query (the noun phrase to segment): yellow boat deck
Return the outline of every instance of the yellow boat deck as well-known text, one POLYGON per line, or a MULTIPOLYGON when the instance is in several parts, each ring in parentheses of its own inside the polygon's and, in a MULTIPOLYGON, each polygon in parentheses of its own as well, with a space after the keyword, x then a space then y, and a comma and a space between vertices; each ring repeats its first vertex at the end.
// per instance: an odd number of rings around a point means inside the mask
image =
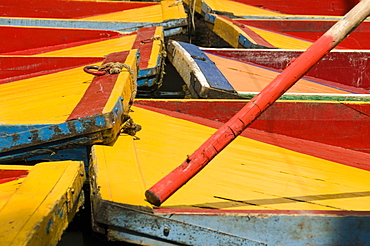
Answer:
MULTIPOLYGON (((162 204, 163 208, 185 209, 262 210, 345 210, 354 211, 369 210, 370 198, 370 187, 369 172, 342 164, 287 149, 263 142, 240 136, 221 152, 209 165, 166 201, 162 204)), ((137 206, 152 207, 145 199, 144 192, 185 160, 186 156, 190 154, 215 132, 214 128, 139 107, 132 107, 131 117, 144 128, 134 136, 121 135, 113 145, 109 146, 94 145, 92 149, 92 160, 91 171, 96 185, 95 190, 102 200, 137 206)), ((279 142, 277 137, 269 134, 267 138, 273 142, 279 142)), ((248 132, 259 134, 257 130, 247 129, 248 132)), ((308 142, 296 142, 303 144, 308 142)))
MULTIPOLYGON (((90 74, 84 73, 83 66, 59 72, 16 81, 0 85, 0 93, 2 96, 0 100, 0 106, 1 110, 0 117, 0 124, 58 124, 66 121, 83 98, 94 77, 90 74)), ((115 85, 114 93, 109 96, 102 113, 111 111, 119 96, 127 92, 122 88, 126 88, 131 82, 130 74, 127 71, 120 74, 115 85)), ((137 50, 131 50, 125 62, 128 65, 136 72, 137 66, 136 54, 137 50)), ((130 96, 126 95, 125 99, 129 100, 130 96)), ((102 64, 93 64, 97 66, 102 64)))

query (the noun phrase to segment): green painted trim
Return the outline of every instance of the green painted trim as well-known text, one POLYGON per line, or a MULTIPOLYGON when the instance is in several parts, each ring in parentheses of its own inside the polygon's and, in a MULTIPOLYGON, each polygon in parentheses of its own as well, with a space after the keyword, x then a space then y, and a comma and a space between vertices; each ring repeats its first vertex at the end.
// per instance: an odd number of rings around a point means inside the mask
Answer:
MULTIPOLYGON (((318 101, 316 100, 323 101, 357 101, 370 102, 370 94, 369 97, 355 96, 340 96, 320 95, 283 95, 278 99, 281 100, 307 100, 318 101)), ((241 98, 246 99, 251 99, 258 94, 238 94, 241 98)))

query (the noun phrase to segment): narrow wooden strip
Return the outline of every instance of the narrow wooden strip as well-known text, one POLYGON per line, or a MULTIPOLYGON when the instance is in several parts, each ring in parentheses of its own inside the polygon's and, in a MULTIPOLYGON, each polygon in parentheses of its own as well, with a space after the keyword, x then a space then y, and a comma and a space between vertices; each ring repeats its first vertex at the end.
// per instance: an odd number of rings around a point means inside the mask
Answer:
POLYGON ((140 70, 148 68, 149 61, 151 56, 151 51, 152 53, 154 39, 153 39, 156 29, 156 27, 148 27, 146 28, 140 28, 137 33, 136 38, 132 47, 132 49, 140 49, 140 61, 139 66, 140 70))

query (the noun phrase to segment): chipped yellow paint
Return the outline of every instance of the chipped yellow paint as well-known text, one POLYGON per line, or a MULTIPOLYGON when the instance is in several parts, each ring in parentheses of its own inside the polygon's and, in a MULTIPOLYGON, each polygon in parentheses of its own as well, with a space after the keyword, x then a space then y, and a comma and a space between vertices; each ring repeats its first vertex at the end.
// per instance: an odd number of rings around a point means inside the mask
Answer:
MULTIPOLYGON (((259 92, 269 84, 279 73, 275 71, 261 67, 214 55, 207 53, 206 55, 214 62, 217 67, 222 73, 230 83, 236 91, 245 93, 250 92, 259 92)), ((325 93, 344 94, 348 94, 348 92, 331 87, 327 86, 304 79, 299 79, 295 85, 286 92, 291 93, 325 93)))
MULTIPOLYGON (((125 110, 124 114, 128 115, 129 111, 129 105, 132 95, 136 89, 136 84, 131 76, 130 72, 127 68, 123 68, 121 73, 118 76, 117 80, 110 96, 102 112, 105 113, 113 111, 114 107, 117 102, 117 99, 122 96, 123 100, 124 110, 125 110)), ((126 59, 125 64, 129 66, 132 70, 133 74, 137 74, 137 54, 138 50, 134 49, 135 50, 130 50, 129 54, 126 59)))
POLYGON ((177 4, 175 0, 164 0, 158 4, 151 6, 117 12, 89 17, 81 18, 81 20, 90 21, 108 21, 131 22, 152 22, 157 23, 172 19, 186 18, 185 12, 181 2, 177 4))
POLYGON ((154 37, 151 53, 150 58, 148 62, 148 67, 151 68, 156 67, 158 66, 158 62, 163 55, 162 52, 164 52, 165 46, 164 42, 164 38, 163 27, 157 27, 156 29, 153 37, 154 37))
POLYGON ((68 224, 81 205, 79 199, 80 193, 85 179, 84 166, 82 162, 68 161, 63 162, 53 162, 41 163, 34 166, 17 190, 8 198, 5 204, 0 210, 0 220, 2 224, 0 232, 0 239, 1 245, 13 246, 30 245, 56 245, 68 224))
POLYGON ((55 73, 12 82, 0 85, 0 94, 2 95, 0 99, 0 124, 56 124, 65 122, 72 111, 79 102, 93 79, 92 75, 83 72, 83 66, 55 73))
MULTIPOLYGON (((207 208, 228 209, 327 210, 368 210, 370 202, 370 182, 368 178, 369 172, 285 149, 243 137, 239 137, 227 147, 202 171, 164 203, 161 207, 168 208, 207 208)), ((131 117, 144 128, 135 137, 124 135, 120 136, 113 146, 93 146, 94 169, 97 173, 97 183, 100 188, 100 194, 102 199, 133 205, 144 206, 151 206, 145 202, 144 190, 150 187, 185 160, 186 156, 190 154, 216 131, 212 128, 153 112, 140 108, 132 107, 131 117)))

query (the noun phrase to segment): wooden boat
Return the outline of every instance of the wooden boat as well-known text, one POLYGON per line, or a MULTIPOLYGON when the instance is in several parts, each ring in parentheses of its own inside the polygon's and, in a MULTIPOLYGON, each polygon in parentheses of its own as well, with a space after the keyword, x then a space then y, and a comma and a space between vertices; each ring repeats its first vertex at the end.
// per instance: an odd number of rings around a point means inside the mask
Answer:
POLYGON ((187 23, 186 16, 182 3, 171 0, 164 0, 160 2, 131 2, 127 1, 123 2, 113 1, 88 1, 40 0, 36 0, 29 4, 29 1, 23 0, 13 2, 5 0, 0 0, 0 9, 3 14, 0 20, 0 25, 21 26, 27 26, 67 28, 74 28, 131 32, 143 27, 159 26, 163 26, 165 30, 165 35, 173 35, 182 32, 187 23))
MULTIPOLYGON (((169 59, 185 82, 193 98, 251 98, 261 91, 275 77, 302 53, 302 50, 266 49, 230 49, 200 48, 191 44, 171 40, 168 45, 168 55, 169 59)), ((366 74, 368 51, 343 51, 337 50, 331 52, 312 68, 302 79, 283 95, 282 99, 305 100, 309 99, 322 100, 369 100, 370 80, 366 74)))
POLYGON ((121 134, 115 143, 109 146, 93 145, 92 150, 90 172, 93 177, 90 181, 94 229, 106 235, 108 239, 154 245, 305 245, 309 244, 324 245, 366 245, 370 232, 367 225, 370 221, 368 163, 370 146, 366 138, 370 132, 369 115, 370 104, 366 102, 278 101, 274 104, 205 168, 159 207, 148 204, 143 192, 184 160, 199 145, 246 103, 242 100, 158 100, 135 100, 131 116, 144 128, 134 136, 121 134))
POLYGON ((2 59, 1 67, 2 73, 0 79, 4 82, 11 81, 27 74, 45 71, 46 68, 42 66, 42 63, 38 63, 36 58, 24 58, 27 57, 44 57, 44 60, 52 60, 56 62, 51 68, 53 69, 64 64, 58 64, 62 57, 69 57, 70 60, 78 57, 89 58, 93 58, 94 62, 102 61, 106 55, 117 52, 128 51, 136 48, 140 54, 137 79, 137 86, 141 89, 160 88, 165 57, 163 27, 159 26, 141 28, 134 32, 123 33, 117 31, 99 30, 37 27, 5 26, 0 26, 0 30, 3 34, 3 38, 7 40, 0 49, 0 59, 2 59), (27 69, 22 68, 16 61, 23 63, 29 63, 27 69), (32 64, 32 59, 36 62, 32 64), (30 40, 25 43, 24 40, 30 40))
POLYGON ((86 177, 83 163, 74 161, 65 161, 63 162, 48 162, 40 163, 34 166, 10 165, 0 165, 0 218, 2 222, 0 233, 1 244, 18 246, 23 245, 56 245, 60 239, 67 226, 84 202, 84 195, 82 188, 86 177))
MULTIPOLYGON (((256 1, 240 0, 236 1, 226 0, 217 1, 213 0, 197 1, 186 1, 186 3, 200 14, 204 15, 204 20, 209 28, 216 34, 226 41, 229 45, 235 48, 272 48, 295 49, 306 49, 340 19, 340 16, 331 16, 335 13, 339 15, 345 15, 344 11, 348 9, 355 2, 326 1, 327 6, 331 2, 332 6, 341 5, 337 11, 333 11, 330 17, 327 15, 324 7, 317 11, 323 10, 323 12, 314 12, 311 8, 306 8, 302 6, 302 10, 307 9, 307 15, 300 15, 300 11, 295 12, 297 9, 296 4, 292 4, 292 9, 288 10, 290 4, 279 5, 279 1, 274 1, 270 4, 265 1, 258 3, 258 7, 252 5, 257 5, 256 1), (276 6, 274 11, 261 7, 266 6, 272 7, 276 6), (345 9, 343 4, 347 4, 345 9)), ((336 49, 369 49, 370 47, 367 41, 369 38, 369 27, 370 23, 367 19, 339 45, 336 49)), ((312 3, 312 6, 316 6, 311 1, 307 1, 304 5, 312 3)))
POLYGON ((1 121, 0 130, 0 159, 3 163, 39 154, 49 154, 61 149, 89 145, 96 143, 108 143, 114 140, 125 122, 130 121, 129 109, 135 95, 136 88, 135 79, 137 72, 137 64, 138 50, 134 49, 110 54, 105 57, 44 57, 24 56, 2 57, 2 68, 9 71, 0 84, 0 92, 2 96, 0 100, 1 110, 0 117, 1 121), (117 63, 126 64, 119 73, 96 76, 88 73, 103 72, 87 69, 93 65, 108 64, 117 63))

